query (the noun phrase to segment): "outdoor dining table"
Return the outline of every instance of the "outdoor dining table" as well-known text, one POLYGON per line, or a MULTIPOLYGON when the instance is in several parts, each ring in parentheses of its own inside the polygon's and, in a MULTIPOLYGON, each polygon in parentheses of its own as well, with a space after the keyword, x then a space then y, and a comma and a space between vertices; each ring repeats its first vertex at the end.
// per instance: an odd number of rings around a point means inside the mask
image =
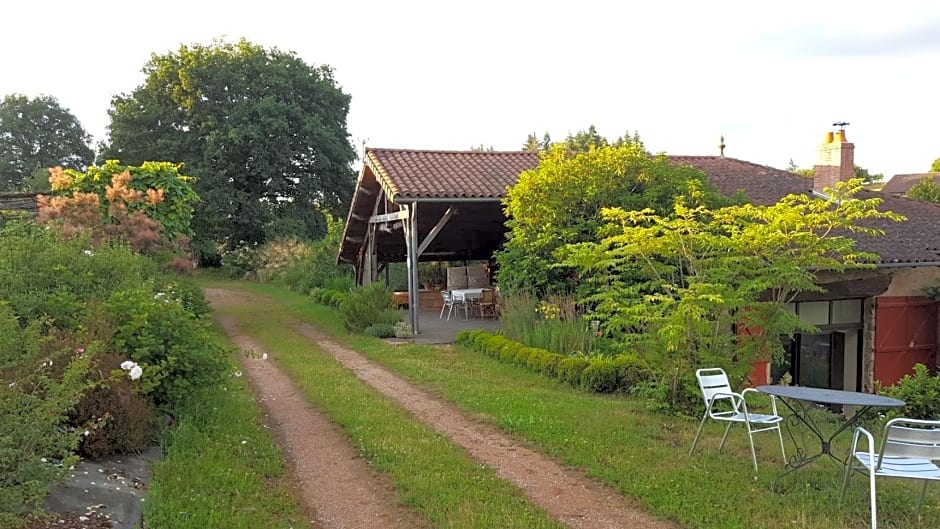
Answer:
POLYGON ((786 469, 774 479, 772 488, 776 489, 777 482, 783 477, 809 464, 825 455, 844 465, 846 461, 832 452, 832 442, 840 434, 858 424, 860 420, 874 408, 885 408, 902 407, 906 403, 897 399, 868 393, 799 386, 763 385, 756 388, 760 392, 778 397, 791 413, 786 420, 787 431, 796 448, 796 453, 788 458, 786 469), (832 433, 827 436, 813 418, 810 412, 815 404, 850 406, 854 408, 850 415, 843 414, 842 424, 832 433), (808 453, 807 448, 798 439, 792 428, 803 424, 820 441, 819 452, 808 453))
POLYGON ((453 302, 459 302, 463 304, 465 313, 465 319, 469 319, 468 314, 468 303, 472 300, 481 297, 484 288, 469 288, 465 289, 452 289, 450 292, 453 302))

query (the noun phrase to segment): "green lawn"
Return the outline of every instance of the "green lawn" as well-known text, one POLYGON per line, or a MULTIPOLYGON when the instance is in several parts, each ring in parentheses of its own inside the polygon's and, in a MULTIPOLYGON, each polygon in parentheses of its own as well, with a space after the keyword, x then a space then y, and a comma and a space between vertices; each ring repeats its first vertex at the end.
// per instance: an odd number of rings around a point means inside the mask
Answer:
MULTIPOLYGON (((270 286, 247 283, 217 283, 232 288, 244 288, 271 297, 284 317, 309 320, 362 353, 463 408, 472 415, 486 419, 539 450, 585 471, 641 502, 652 513, 697 528, 806 528, 867 527, 868 508, 866 479, 856 478, 843 505, 838 504, 842 467, 824 460, 792 475, 782 483, 782 493, 771 493, 770 485, 782 466, 774 435, 757 434, 760 470, 755 478, 750 463, 746 437, 741 430, 732 433, 724 452, 716 453, 722 427, 716 424, 708 426, 694 458, 687 455, 698 422, 692 419, 667 416, 649 411, 643 402, 631 397, 594 395, 573 389, 517 367, 501 364, 478 353, 457 347, 409 346, 389 347, 379 340, 344 334, 334 310, 309 303, 304 297, 270 286)), ((879 481, 879 509, 884 527, 934 527, 940 524, 940 493, 930 491, 922 520, 918 522, 913 506, 918 488, 894 481, 879 481)), ((241 316, 253 321, 251 332, 258 332, 263 340, 276 341, 275 331, 259 310, 241 316)), ((303 370, 306 362, 288 357, 283 364, 296 380, 314 375, 303 370)), ((364 449, 369 457, 378 459, 384 471, 394 474, 400 461, 364 449)), ((337 373, 329 375, 343 379, 347 376, 332 364, 337 373)), ((839 438, 847 451, 849 436, 839 438)), ((312 398, 318 407, 329 405, 312 398)), ((312 349, 308 342, 295 345, 312 349)), ((347 404, 346 412, 356 415, 347 404)))

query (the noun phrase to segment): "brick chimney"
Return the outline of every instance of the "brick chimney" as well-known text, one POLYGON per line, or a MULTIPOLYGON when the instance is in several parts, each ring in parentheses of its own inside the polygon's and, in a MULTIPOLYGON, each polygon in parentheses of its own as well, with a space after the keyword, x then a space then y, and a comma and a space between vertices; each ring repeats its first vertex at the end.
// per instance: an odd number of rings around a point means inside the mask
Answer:
POLYGON ((823 143, 818 147, 819 157, 818 161, 814 168, 814 181, 813 190, 820 191, 827 187, 834 188, 836 182, 847 181, 854 177, 854 145, 846 140, 844 129, 833 132, 828 132, 823 143))

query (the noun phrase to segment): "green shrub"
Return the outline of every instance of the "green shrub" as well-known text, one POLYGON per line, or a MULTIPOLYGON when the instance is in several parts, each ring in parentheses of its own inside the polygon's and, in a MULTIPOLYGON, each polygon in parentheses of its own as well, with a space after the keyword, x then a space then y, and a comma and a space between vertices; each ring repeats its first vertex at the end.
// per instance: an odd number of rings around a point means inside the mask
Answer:
POLYGON ((602 393, 612 393, 624 388, 620 378, 620 373, 618 368, 613 361, 602 359, 595 359, 582 371, 580 379, 582 388, 595 392, 602 393))
POLYGON ((618 372, 618 376, 624 389, 628 389, 634 385, 648 379, 650 376, 651 370, 647 362, 638 356, 633 354, 623 354, 613 358, 613 363, 618 372))
POLYGON ((395 338, 409 339, 414 337, 414 333, 411 326, 408 322, 400 321, 394 324, 395 334, 395 338))
POLYGON ((0 301, 0 420, 0 527, 16 527, 24 514, 37 512, 51 486, 64 476, 70 466, 78 460, 73 453, 84 430, 65 428, 68 412, 87 387, 86 378, 94 352, 91 346, 85 347, 71 332, 47 332, 49 321, 33 320, 21 329, 15 314, 7 304, 0 301))
POLYGON ((366 335, 378 338, 390 338, 395 337, 396 331, 394 326, 386 323, 374 323, 365 328, 364 332, 366 335))
POLYGON ((565 357, 559 364, 558 370, 559 378, 563 381, 575 387, 580 387, 582 374, 585 369, 590 365, 586 359, 578 357, 565 357))
POLYGON ((348 330, 355 332, 361 332, 371 324, 378 322, 384 310, 391 307, 391 297, 382 284, 373 284, 352 291, 341 303, 339 307, 344 325, 348 330))
POLYGON ((894 385, 886 388, 880 388, 880 392, 888 396, 905 401, 905 407, 892 411, 892 416, 900 416, 919 419, 935 419, 940 418, 940 374, 931 375, 928 369, 925 365, 919 363, 914 366, 914 373, 906 375, 894 385))
POLYGON ((548 354, 541 356, 539 370, 544 375, 554 378, 559 378, 559 366, 561 362, 565 357, 556 353, 548 353, 548 354))
POLYGON ((260 247, 255 243, 249 244, 245 243, 231 250, 225 251, 221 256, 221 264, 224 271, 229 277, 238 279, 247 278, 254 278, 257 272, 263 265, 260 252, 260 247))
POLYGON ((402 322, 402 312, 396 309, 391 308, 387 308, 380 312, 376 323, 381 323, 388 324, 393 326, 401 322, 402 322))
POLYGON ((206 322, 186 311, 180 302, 143 285, 137 288, 114 293, 104 304, 104 313, 113 324, 114 331, 109 340, 115 350, 143 367, 143 393, 151 395, 157 405, 172 405, 186 398, 197 388, 218 383, 230 369, 226 351, 211 338, 206 322))

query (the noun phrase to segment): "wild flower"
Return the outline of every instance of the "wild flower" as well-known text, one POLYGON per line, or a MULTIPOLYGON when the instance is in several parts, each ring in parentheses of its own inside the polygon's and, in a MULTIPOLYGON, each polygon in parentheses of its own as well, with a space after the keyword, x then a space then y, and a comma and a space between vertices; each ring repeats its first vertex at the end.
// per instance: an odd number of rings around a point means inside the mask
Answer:
POLYGON ((131 380, 137 380, 141 378, 142 374, 142 368, 135 362, 129 360, 122 362, 120 366, 122 370, 128 371, 128 374, 131 380))
POLYGON ((87 256, 92 256, 93 254, 93 252, 91 250, 87 249, 82 253, 87 256))

